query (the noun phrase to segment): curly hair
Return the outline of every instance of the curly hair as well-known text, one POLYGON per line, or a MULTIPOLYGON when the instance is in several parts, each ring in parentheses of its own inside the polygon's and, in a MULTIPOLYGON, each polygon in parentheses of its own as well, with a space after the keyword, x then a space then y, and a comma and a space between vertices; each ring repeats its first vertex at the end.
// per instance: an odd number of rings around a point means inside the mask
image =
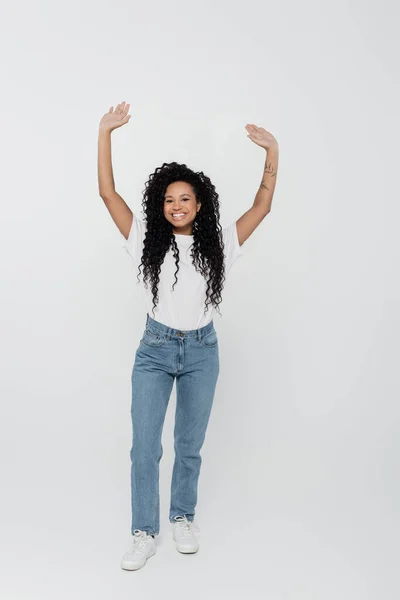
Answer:
POLYGON ((164 163, 150 175, 143 192, 142 208, 147 226, 138 277, 143 265, 143 280, 147 289, 150 280, 153 299, 153 315, 159 300, 158 291, 159 277, 163 261, 168 250, 172 247, 176 268, 173 289, 177 281, 177 274, 179 270, 179 250, 173 232, 173 226, 165 217, 163 211, 165 192, 169 184, 178 181, 183 181, 191 185, 196 196, 196 201, 202 204, 193 222, 193 244, 191 250, 192 262, 196 270, 202 274, 207 284, 205 306, 205 313, 210 303, 219 311, 218 307, 222 300, 221 294, 225 278, 224 253, 224 245, 221 227, 219 221, 220 216, 219 207, 219 196, 212 182, 202 171, 195 172, 185 165, 176 162, 164 163))

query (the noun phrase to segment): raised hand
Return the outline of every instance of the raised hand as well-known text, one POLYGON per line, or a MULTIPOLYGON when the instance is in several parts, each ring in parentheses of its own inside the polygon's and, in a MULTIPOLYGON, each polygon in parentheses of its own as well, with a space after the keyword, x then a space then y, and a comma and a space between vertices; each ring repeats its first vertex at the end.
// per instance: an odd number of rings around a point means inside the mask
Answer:
POLYGON ((257 126, 253 124, 247 124, 245 128, 248 133, 247 137, 249 137, 253 142, 267 150, 272 147, 278 146, 277 141, 274 136, 263 128, 257 126))
POLYGON ((114 111, 112 105, 108 112, 104 114, 100 121, 99 129, 106 131, 112 131, 117 128, 129 122, 131 115, 128 114, 130 106, 130 104, 126 104, 125 102, 119 103, 114 111))

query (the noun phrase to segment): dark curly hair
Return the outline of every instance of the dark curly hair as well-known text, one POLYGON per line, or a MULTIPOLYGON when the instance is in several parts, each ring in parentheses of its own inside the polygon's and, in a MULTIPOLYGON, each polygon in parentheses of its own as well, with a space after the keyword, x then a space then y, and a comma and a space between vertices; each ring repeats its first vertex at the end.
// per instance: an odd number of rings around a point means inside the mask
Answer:
POLYGON ((176 266, 174 287, 177 281, 177 274, 179 270, 179 251, 173 233, 173 226, 165 217, 163 211, 165 192, 169 184, 178 181, 183 181, 191 185, 196 196, 196 201, 202 204, 193 222, 193 244, 191 250, 192 262, 196 270, 203 275, 207 283, 205 306, 205 313, 211 303, 219 312, 218 305, 222 302, 221 294, 225 280, 224 249, 222 230, 219 221, 220 216, 219 207, 219 196, 212 182, 202 171, 196 173, 184 164, 172 163, 164 163, 150 175, 143 192, 142 211, 145 215, 147 226, 142 257, 139 269, 138 279, 143 264, 143 280, 147 289, 150 279, 153 298, 153 312, 159 301, 158 292, 159 277, 163 261, 168 250, 172 247, 176 266))

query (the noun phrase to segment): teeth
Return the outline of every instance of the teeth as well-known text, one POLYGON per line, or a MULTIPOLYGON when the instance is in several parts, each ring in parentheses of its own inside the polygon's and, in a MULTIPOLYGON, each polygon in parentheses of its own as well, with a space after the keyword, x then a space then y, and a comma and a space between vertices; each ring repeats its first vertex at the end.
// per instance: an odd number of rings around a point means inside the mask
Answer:
POLYGON ((174 219, 175 218, 179 218, 184 216, 184 214, 182 213, 177 213, 172 215, 174 219))

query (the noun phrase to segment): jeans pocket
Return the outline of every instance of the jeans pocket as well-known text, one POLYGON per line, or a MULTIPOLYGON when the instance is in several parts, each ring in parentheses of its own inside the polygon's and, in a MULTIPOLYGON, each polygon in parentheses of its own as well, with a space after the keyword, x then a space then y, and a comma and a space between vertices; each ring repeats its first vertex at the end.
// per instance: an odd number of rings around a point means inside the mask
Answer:
POLYGON ((217 346, 218 342, 217 334, 214 328, 210 332, 205 335, 201 337, 201 343, 204 347, 208 348, 212 348, 216 346, 217 346))
POLYGON ((143 336, 140 342, 148 346, 153 347, 158 347, 162 346, 165 342, 166 340, 166 336, 162 335, 163 334, 156 333, 148 329, 145 329, 143 336))

